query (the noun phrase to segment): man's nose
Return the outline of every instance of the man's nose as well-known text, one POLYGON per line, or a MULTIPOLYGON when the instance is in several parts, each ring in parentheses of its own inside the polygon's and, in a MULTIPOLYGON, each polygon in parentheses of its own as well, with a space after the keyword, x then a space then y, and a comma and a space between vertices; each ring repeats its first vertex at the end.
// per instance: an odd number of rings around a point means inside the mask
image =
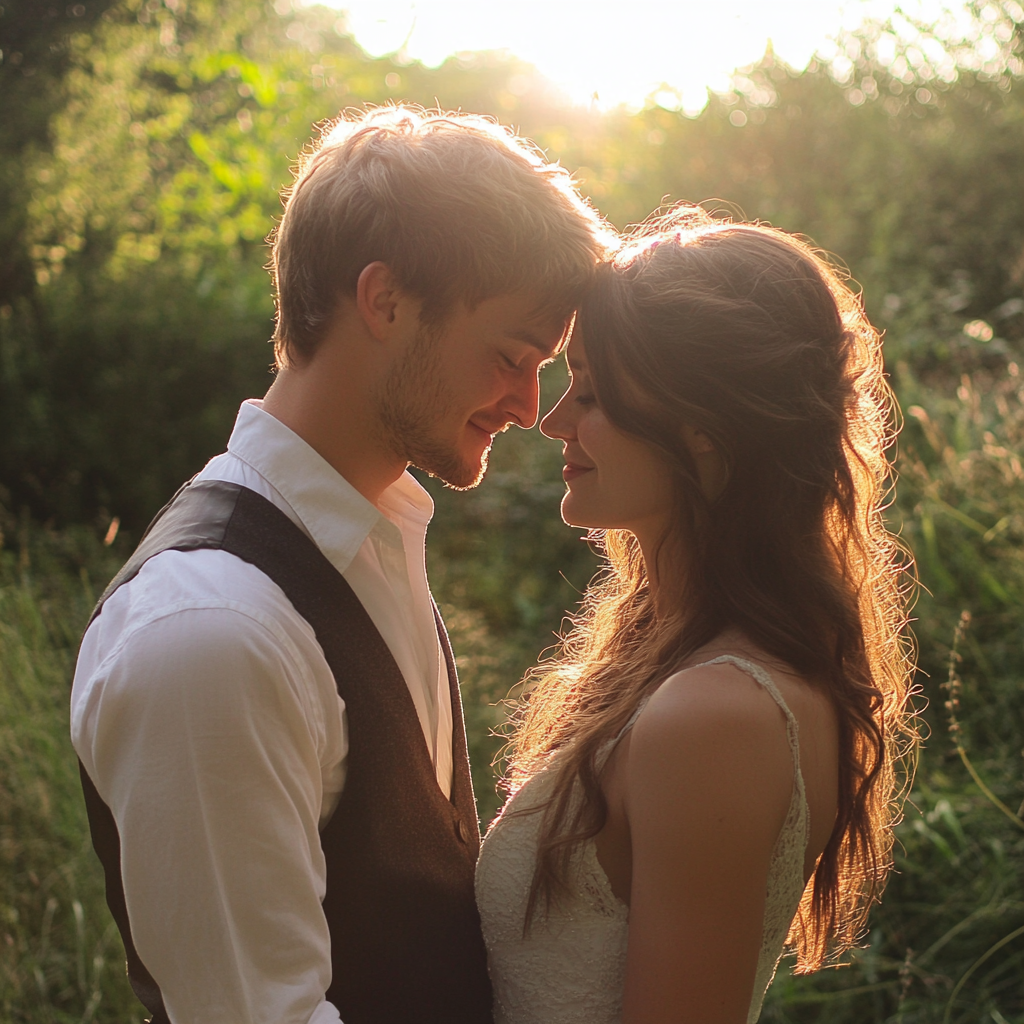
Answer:
POLYGON ((536 424, 539 413, 539 373, 524 374, 506 396, 505 412, 516 424, 526 429, 530 429, 536 424))

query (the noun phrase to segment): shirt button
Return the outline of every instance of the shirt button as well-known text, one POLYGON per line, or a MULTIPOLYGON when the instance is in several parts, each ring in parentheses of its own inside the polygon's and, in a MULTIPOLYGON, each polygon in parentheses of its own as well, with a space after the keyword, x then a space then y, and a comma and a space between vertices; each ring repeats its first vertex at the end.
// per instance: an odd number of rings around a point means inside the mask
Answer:
POLYGON ((468 843, 469 839, 469 831, 467 826, 461 818, 456 821, 456 833, 459 839, 463 843, 468 843))

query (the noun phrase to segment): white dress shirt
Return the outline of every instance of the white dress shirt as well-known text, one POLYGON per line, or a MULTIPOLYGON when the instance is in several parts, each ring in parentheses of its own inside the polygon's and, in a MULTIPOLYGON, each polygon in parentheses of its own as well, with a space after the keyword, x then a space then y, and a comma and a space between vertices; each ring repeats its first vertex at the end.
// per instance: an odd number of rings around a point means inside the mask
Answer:
MULTIPOLYGON (((324 997, 331 980, 330 937, 322 907, 327 875, 318 835, 343 790, 348 746, 345 708, 316 637, 276 584, 254 567, 223 550, 163 551, 113 594, 84 636, 72 690, 71 737, 82 763, 118 825, 123 881, 135 948, 160 987, 172 1024, 337 1024, 340 1015, 324 997)), ((307 444, 254 400, 242 404, 226 453, 213 459, 197 478, 241 483, 270 500, 306 533, 349 583, 392 652, 410 690, 442 791, 449 796, 452 777, 452 713, 447 674, 435 627, 425 569, 425 532, 434 507, 427 493, 406 473, 373 506, 307 444)))

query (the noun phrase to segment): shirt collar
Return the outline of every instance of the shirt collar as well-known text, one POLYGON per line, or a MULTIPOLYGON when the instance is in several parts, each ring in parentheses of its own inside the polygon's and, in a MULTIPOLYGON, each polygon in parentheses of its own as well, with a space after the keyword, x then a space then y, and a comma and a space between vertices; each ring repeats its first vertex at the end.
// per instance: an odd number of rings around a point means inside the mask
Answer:
POLYGON ((390 533, 388 519, 403 534, 411 529, 422 538, 433 512, 432 498, 407 471, 381 494, 378 507, 366 499, 306 442, 282 422, 263 410, 261 400, 251 399, 241 405, 228 445, 229 452, 246 463, 269 482, 290 505, 318 547, 340 572, 345 572, 369 534, 378 527, 385 536, 390 533))

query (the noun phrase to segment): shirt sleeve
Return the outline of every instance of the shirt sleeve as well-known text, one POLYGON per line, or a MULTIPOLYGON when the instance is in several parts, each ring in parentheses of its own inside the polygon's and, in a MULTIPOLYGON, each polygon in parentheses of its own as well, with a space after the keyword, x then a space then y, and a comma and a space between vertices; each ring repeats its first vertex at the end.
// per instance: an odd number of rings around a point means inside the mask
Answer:
POLYGON ((323 997, 331 981, 330 936, 321 905, 327 875, 317 829, 322 797, 322 724, 317 721, 308 670, 285 633, 269 618, 242 608, 198 607, 177 610, 138 628, 98 668, 89 720, 82 737, 87 771, 115 817, 121 840, 123 882, 135 947, 160 989, 173 1024, 235 1021, 250 1024, 334 1024, 340 1020, 336 1008, 323 997))

